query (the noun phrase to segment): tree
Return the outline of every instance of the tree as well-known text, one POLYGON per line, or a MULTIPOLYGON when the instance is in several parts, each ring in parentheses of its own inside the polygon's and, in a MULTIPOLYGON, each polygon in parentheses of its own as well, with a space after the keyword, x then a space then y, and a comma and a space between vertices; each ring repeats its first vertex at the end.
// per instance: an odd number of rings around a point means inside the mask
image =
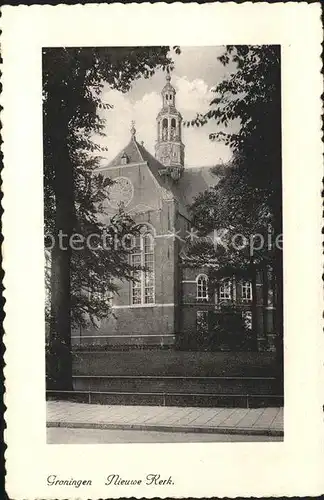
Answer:
POLYGON ((222 141, 231 147, 235 160, 235 165, 240 168, 240 175, 244 180, 246 185, 253 189, 253 196, 264 199, 269 205, 273 217, 281 230, 281 209, 282 205, 281 178, 281 95, 280 72, 280 46, 227 46, 224 52, 219 59, 224 66, 235 65, 236 69, 222 80, 213 90, 215 97, 211 102, 209 111, 204 114, 198 114, 188 125, 203 125, 212 120, 226 129, 216 133, 210 134, 210 139, 222 141), (235 133, 228 131, 229 126, 238 119, 240 123, 239 131, 235 133))
MULTIPOLYGON (((97 251, 72 252, 70 244, 64 250, 60 242, 60 234, 64 235, 68 243, 75 230, 87 233, 91 229, 100 234, 102 228, 98 221, 95 207, 97 200, 93 195, 93 185, 99 199, 110 182, 92 174, 98 160, 99 149, 91 139, 94 133, 102 134, 104 122, 97 112, 103 106, 109 108, 109 103, 101 103, 101 92, 105 81, 113 88, 124 92, 129 89, 133 81, 141 77, 150 78, 157 68, 172 68, 173 64, 169 55, 170 47, 155 47, 139 48, 128 47, 123 48, 47 48, 43 50, 43 129, 45 214, 45 233, 50 234, 54 243, 51 253, 51 292, 50 337, 52 358, 57 364, 53 369, 56 379, 54 388, 70 390, 72 385, 71 340, 71 320, 81 321, 81 308, 94 317, 100 315, 103 304, 78 292, 85 281, 86 269, 90 268, 91 288, 97 292, 108 271, 112 276, 129 279, 131 273, 121 252, 110 249, 110 254, 97 251), (102 266, 107 265, 106 271, 102 266)), ((113 225, 122 235, 131 225, 120 213, 113 225)), ((114 291, 111 284, 109 290, 114 291)))
MULTIPOLYGON (((264 199, 256 196, 253 189, 246 185, 241 175, 239 166, 234 163, 227 166, 227 173, 223 174, 215 186, 199 195, 190 208, 193 224, 198 230, 201 238, 196 239, 190 247, 187 255, 194 265, 204 266, 207 262, 215 264, 209 267, 209 281, 212 294, 220 279, 230 279, 234 276, 238 279, 249 280, 252 284, 252 315, 256 317, 257 306, 256 299, 257 273, 261 270, 265 274, 269 265, 272 261, 274 251, 267 245, 260 245, 261 238, 267 243, 270 224, 270 215, 268 206, 264 199)), ((256 347, 256 330, 253 339, 256 347)))
MULTIPOLYGON (((280 74, 280 46, 227 46, 219 59, 224 66, 236 68, 212 89, 216 95, 210 104, 210 109, 204 114, 198 114, 188 125, 202 126, 211 120, 224 129, 209 135, 211 139, 221 141, 230 146, 233 152, 234 160, 226 175, 213 189, 199 197, 192 206, 195 223, 205 232, 222 227, 231 229, 232 233, 240 233, 248 237, 258 232, 267 233, 269 226, 276 237, 282 234, 281 140, 281 97, 280 74), (234 120, 239 120, 239 131, 234 133, 229 129, 234 120)), ((220 269, 227 265, 226 261, 232 260, 233 267, 246 267, 261 260, 271 261, 276 276, 277 286, 277 304, 276 327, 278 339, 282 342, 282 253, 280 248, 272 248, 269 253, 265 247, 250 263, 247 254, 243 252, 226 254, 223 259, 219 256, 220 269)), ((282 354, 282 348, 278 345, 278 354, 282 354)))

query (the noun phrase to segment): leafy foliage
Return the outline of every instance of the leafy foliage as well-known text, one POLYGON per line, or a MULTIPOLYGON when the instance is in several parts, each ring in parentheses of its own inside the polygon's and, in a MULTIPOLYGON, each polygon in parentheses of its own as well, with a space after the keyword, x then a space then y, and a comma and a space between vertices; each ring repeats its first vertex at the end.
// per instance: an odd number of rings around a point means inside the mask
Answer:
POLYGON ((264 263, 272 260, 274 249, 274 240, 269 207, 263 196, 258 196, 258 192, 246 184, 239 167, 234 165, 228 167, 228 174, 223 176, 215 186, 198 195, 190 208, 192 215, 193 225, 198 229, 200 237, 190 248, 188 255, 199 258, 199 265, 212 261, 218 264, 214 267, 217 275, 230 276, 237 272, 243 275, 249 274, 251 263, 264 263), (266 244, 260 245, 261 240, 266 244))
POLYGON ((210 135, 211 140, 220 140, 231 146, 237 163, 239 162, 241 175, 245 176, 246 184, 253 188, 261 190, 266 199, 273 202, 277 205, 281 190, 281 93, 280 70, 280 46, 229 46, 219 59, 225 66, 231 63, 236 65, 236 70, 230 74, 214 88, 215 97, 210 104, 210 109, 206 114, 197 116, 193 123, 205 124, 210 120, 215 120, 217 125, 223 125, 225 130, 210 135), (240 129, 238 133, 225 132, 234 119, 240 119, 240 129))
MULTIPOLYGON (((211 121, 215 121, 216 125, 223 126, 221 130, 210 135, 211 140, 221 141, 230 146, 233 152, 233 159, 227 170, 227 174, 222 176, 215 187, 199 195, 191 207, 194 224, 204 235, 226 227, 228 240, 236 234, 240 234, 249 239, 253 234, 262 234, 266 241, 269 232, 281 233, 281 161, 280 48, 276 46, 228 46, 219 59, 224 66, 235 65, 235 70, 227 76, 213 89, 215 96, 207 113, 198 115, 188 124, 202 126, 211 121), (232 133, 230 127, 234 120, 239 120, 240 126, 238 133, 232 133)), ((217 256, 220 268, 248 268, 252 262, 248 252, 232 250, 226 253, 219 250, 217 256)), ((274 255, 274 248, 263 247, 262 250, 254 253, 253 262, 272 259, 274 255)))
MULTIPOLYGON (((111 104, 102 102, 101 95, 104 84, 108 83, 111 88, 124 92, 129 90, 133 81, 141 77, 150 78, 157 68, 173 69, 173 62, 169 55, 170 47, 131 47, 97 48, 87 47, 83 48, 44 48, 43 53, 43 114, 44 188, 44 207, 45 235, 51 235, 55 242, 50 261, 51 271, 45 282, 50 284, 51 303, 50 314, 51 335, 50 351, 55 359, 61 358, 53 372, 59 372, 57 387, 71 388, 71 367, 70 350, 71 324, 83 326, 87 320, 94 323, 109 312, 109 292, 117 293, 112 278, 131 279, 131 269, 127 262, 126 252, 113 246, 92 250, 85 246, 82 250, 72 252, 71 248, 61 249, 59 245, 59 232, 63 233, 68 240, 75 231, 86 238, 90 233, 101 234, 105 223, 100 219, 101 211, 100 199, 107 195, 106 189, 111 182, 94 172, 100 161, 100 147, 91 140, 94 134, 103 134, 104 121, 98 111, 103 108, 109 110, 111 104)), ((107 230, 121 238, 131 230, 132 221, 122 213, 118 213, 107 230)), ((177 54, 180 48, 174 47, 177 54)))
MULTIPOLYGON (((222 129, 210 135, 211 140, 221 141, 230 146, 233 152, 233 161, 226 174, 215 187, 197 198, 191 208, 195 224, 205 234, 211 231, 226 228, 230 239, 239 233, 251 240, 256 233, 263 235, 266 242, 269 233, 275 238, 282 236, 282 190, 281 167, 281 111, 280 46, 227 46, 219 59, 224 66, 236 68, 214 87, 215 96, 207 113, 197 115, 188 125, 204 126, 208 121, 213 121, 222 129), (234 120, 238 120, 240 124, 239 132, 233 133, 230 127, 234 120)), ((264 245, 261 250, 252 254, 232 247, 227 252, 220 247, 217 253, 209 244, 209 252, 204 255, 198 245, 193 251, 200 260, 205 256, 205 264, 213 250, 217 264, 210 276, 229 276, 235 273, 247 273, 252 279, 252 310, 256 313, 256 271, 261 267, 268 277, 268 263, 273 268, 274 274, 276 312, 275 317, 277 363, 279 384, 281 388, 283 373, 283 350, 282 346, 283 304, 282 248, 264 245)))
MULTIPOLYGON (((44 143, 45 233, 53 234, 55 226, 55 168, 53 156, 57 153, 52 145, 56 130, 66 123, 68 132, 66 139, 69 157, 67 161, 73 169, 74 195, 74 231, 86 237, 92 233, 101 235, 105 225, 98 220, 101 211, 98 201, 107 195, 106 189, 112 182, 93 172, 99 164, 100 147, 91 140, 94 133, 101 134, 104 126, 104 120, 99 117, 98 109, 111 109, 110 103, 101 103, 101 93, 104 83, 109 83, 111 87, 126 92, 134 80, 142 76, 148 78, 153 75, 156 67, 172 67, 172 60, 167 57, 169 47, 137 48, 78 48, 44 49, 43 53, 44 143)), ((72 317, 75 325, 80 322, 84 325, 84 316, 81 312, 91 313, 89 317, 94 319, 96 313, 100 317, 107 312, 107 300, 103 299, 101 304, 93 298, 100 295, 99 288, 104 289, 104 284, 113 292, 117 291, 109 277, 130 279, 131 271, 127 263, 125 252, 120 248, 116 251, 111 248, 99 250, 95 252, 86 247, 83 251, 74 251, 71 263, 72 289, 72 317), (89 275, 91 275, 92 292, 88 290, 87 298, 80 293, 80 288, 89 289, 89 275)), ((132 221, 123 214, 117 214, 109 231, 118 231, 118 238, 131 231, 132 221)))

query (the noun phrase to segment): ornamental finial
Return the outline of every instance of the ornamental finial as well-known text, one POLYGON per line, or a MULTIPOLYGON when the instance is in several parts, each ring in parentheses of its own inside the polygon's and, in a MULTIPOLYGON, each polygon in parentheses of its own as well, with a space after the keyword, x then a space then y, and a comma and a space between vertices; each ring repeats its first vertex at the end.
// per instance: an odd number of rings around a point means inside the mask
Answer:
POLYGON ((136 135, 135 121, 133 119, 131 122, 131 129, 130 129, 132 137, 133 138, 135 139, 136 135))
POLYGON ((167 70, 166 81, 169 82, 171 81, 170 71, 168 67, 167 70))

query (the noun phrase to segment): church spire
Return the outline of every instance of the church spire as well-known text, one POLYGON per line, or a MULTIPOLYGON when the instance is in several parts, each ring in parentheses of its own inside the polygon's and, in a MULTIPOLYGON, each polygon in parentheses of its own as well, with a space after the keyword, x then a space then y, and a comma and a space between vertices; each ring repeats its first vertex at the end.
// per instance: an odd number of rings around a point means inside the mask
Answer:
POLYGON ((166 83, 162 90, 161 95, 162 93, 163 108, 170 107, 175 107, 175 98, 176 92, 174 88, 171 84, 171 76, 168 69, 168 71, 166 77, 166 83))
POLYGON ((166 172, 175 180, 179 179, 184 168, 184 146, 181 139, 181 134, 182 116, 176 108, 176 90, 171 84, 171 76, 168 70, 166 77, 166 83, 161 92, 162 100, 162 108, 157 117, 157 140, 155 148, 155 156, 161 163, 167 167, 166 172))

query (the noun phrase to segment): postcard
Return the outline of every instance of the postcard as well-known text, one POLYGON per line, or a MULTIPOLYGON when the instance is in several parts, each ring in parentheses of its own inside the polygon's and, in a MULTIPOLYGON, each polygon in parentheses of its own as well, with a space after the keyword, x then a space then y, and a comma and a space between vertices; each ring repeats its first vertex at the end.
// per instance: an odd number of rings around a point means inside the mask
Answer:
POLYGON ((4 7, 2 13, 3 92, 2 97, 3 206, 5 313, 6 490, 14 500, 58 499, 306 496, 323 494, 323 372, 322 199, 321 49, 322 35, 320 3, 261 3, 163 4, 165 3, 33 6, 4 7))

